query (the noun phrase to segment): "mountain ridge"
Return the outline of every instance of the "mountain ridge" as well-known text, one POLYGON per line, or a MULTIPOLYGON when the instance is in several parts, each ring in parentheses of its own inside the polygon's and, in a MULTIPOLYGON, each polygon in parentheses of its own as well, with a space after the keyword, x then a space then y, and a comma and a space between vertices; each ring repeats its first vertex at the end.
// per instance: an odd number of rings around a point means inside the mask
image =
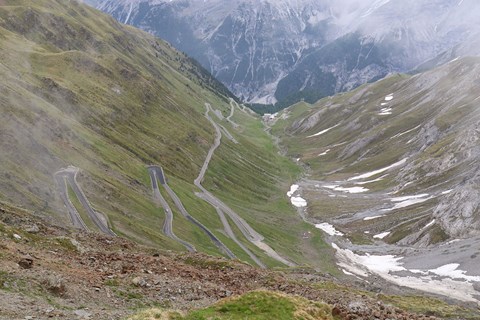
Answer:
MULTIPOLYGON (((137 26, 166 40, 194 57, 233 92, 245 101, 256 104, 277 104, 279 109, 304 99, 311 103, 324 96, 346 91, 365 83, 374 81, 390 73, 407 72, 457 46, 469 43, 463 35, 468 34, 474 35, 480 31, 475 14, 477 2, 471 1, 457 3, 441 0, 429 0, 401 2, 380 0, 370 3, 354 0, 317 2, 313 1, 264 1, 260 2, 238 1, 227 6, 221 1, 178 1, 174 2, 137 0, 121 3, 104 0, 97 6, 119 20, 137 26), (353 51, 358 43, 365 43, 367 48, 373 48, 382 54, 370 59, 365 68, 343 69, 352 52, 330 53, 327 47, 345 45, 344 36, 355 38, 351 45, 353 51), (316 64, 308 61, 317 60, 319 56, 336 60, 333 64, 316 64), (323 87, 325 73, 332 79, 323 87), (337 82, 333 91, 331 87, 332 82, 337 82), (350 77, 345 77, 344 72, 351 73, 350 77), (322 94, 311 95, 314 90, 322 94), (415 16, 409 16, 413 9, 415 16)), ((471 48, 459 54, 472 54, 478 50, 471 48)), ((368 58, 368 49, 360 59, 368 58)))

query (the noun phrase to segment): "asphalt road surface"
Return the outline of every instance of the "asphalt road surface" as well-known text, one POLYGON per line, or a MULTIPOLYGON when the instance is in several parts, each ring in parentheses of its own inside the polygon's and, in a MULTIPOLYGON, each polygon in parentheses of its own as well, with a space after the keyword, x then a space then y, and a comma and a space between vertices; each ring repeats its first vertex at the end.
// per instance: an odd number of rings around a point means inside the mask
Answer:
POLYGON ((70 216, 72 223, 75 228, 82 229, 88 232, 88 228, 82 219, 79 213, 71 202, 68 196, 67 176, 64 172, 60 171, 56 172, 54 176, 60 196, 65 205, 66 208, 70 216))
POLYGON ((99 213, 93 209, 82 190, 76 181, 76 177, 79 171, 76 167, 71 166, 55 173, 55 178, 59 187, 60 194, 72 219, 74 226, 83 228, 83 229, 87 230, 86 226, 77 210, 74 207, 68 197, 67 182, 69 183, 77 198, 86 211, 90 219, 91 219, 101 232, 111 236, 117 236, 108 226, 103 217, 101 217, 99 213))
POLYGON ((216 132, 214 143, 210 149, 205 160, 198 177, 195 179, 194 184, 203 192, 196 195, 209 203, 214 207, 219 209, 228 215, 246 238, 252 243, 265 252, 270 257, 288 266, 296 266, 293 263, 285 259, 264 242, 263 243, 264 237, 253 229, 247 222, 234 211, 202 186, 202 182, 212 157, 216 149, 220 146, 222 134, 221 135, 221 130, 217 123, 210 117, 209 113, 211 110, 210 104, 206 103, 205 105, 206 109, 205 116, 212 124, 216 132))
POLYGON ((158 183, 158 179, 163 186, 166 182, 162 171, 160 167, 153 166, 148 167, 155 201, 163 207, 165 214, 165 221, 162 229, 164 234, 186 247, 187 250, 191 252, 195 252, 196 250, 194 246, 176 236, 173 231, 173 214, 171 209, 167 202, 161 194, 159 190, 158 183))
POLYGON ((225 245, 205 226, 188 213, 183 204, 179 198, 176 194, 170 187, 167 182, 163 169, 163 168, 156 166, 150 166, 149 171, 154 173, 159 179, 161 184, 165 189, 175 204, 175 205, 183 216, 192 223, 201 229, 221 251, 229 257, 235 259, 236 257, 232 251, 225 245))

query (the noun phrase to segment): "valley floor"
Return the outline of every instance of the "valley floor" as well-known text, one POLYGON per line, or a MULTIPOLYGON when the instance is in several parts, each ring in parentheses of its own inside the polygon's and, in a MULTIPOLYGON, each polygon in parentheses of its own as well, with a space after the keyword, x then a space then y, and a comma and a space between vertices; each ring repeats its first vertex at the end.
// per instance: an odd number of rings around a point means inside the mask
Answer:
MULTIPOLYGON (((346 213, 330 218, 326 221, 322 221, 317 218, 311 219, 313 224, 318 228, 324 231, 330 244, 335 248, 337 262, 345 274, 358 276, 367 279, 378 276, 397 285, 407 287, 441 295, 453 299, 476 304, 480 304, 480 273, 476 259, 480 252, 480 237, 454 240, 438 245, 426 247, 404 246, 385 243, 383 239, 390 235, 391 231, 378 229, 378 225, 372 225, 368 221, 381 219, 385 214, 394 215, 394 209, 412 206, 418 206, 423 202, 430 200, 431 196, 424 194, 393 198, 391 193, 383 192, 363 193, 369 189, 362 190, 357 187, 340 187, 344 182, 337 182, 335 186, 330 182, 303 180, 298 183, 291 194, 292 198, 299 197, 303 194, 307 194, 305 202, 309 199, 313 199, 317 202, 327 201, 332 198, 342 198, 339 210, 346 212, 355 212, 360 202, 364 206, 363 210, 352 214, 346 213), (361 233, 366 236, 361 240, 357 239, 361 233), (368 227, 374 228, 369 232, 368 227), (369 240, 373 235, 373 241, 369 240)), ((299 209, 304 217, 308 217, 308 205, 299 209)), ((427 223, 423 228, 428 229, 434 223, 427 223)))

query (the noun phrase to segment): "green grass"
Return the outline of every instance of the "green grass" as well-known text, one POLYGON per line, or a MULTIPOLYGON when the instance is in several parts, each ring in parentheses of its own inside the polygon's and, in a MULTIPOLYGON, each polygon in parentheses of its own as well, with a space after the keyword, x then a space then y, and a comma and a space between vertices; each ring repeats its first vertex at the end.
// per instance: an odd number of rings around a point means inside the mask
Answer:
POLYGON ((333 320, 330 307, 324 304, 310 301, 303 298, 284 295, 282 294, 264 291, 256 291, 245 294, 241 296, 224 300, 211 307, 201 310, 189 312, 186 316, 179 313, 157 310, 148 310, 128 319, 135 320, 158 319, 183 320, 205 320, 209 319, 224 320, 243 320, 247 319, 258 320, 269 320, 273 319, 284 320, 333 320))
MULTIPOLYGON (((109 17, 83 5, 60 0, 21 1, 6 1, 16 6, 0 6, 0 56, 4 64, 0 71, 4 93, 0 99, 0 110, 5 119, 3 126, 10 138, 5 140, 0 155, 0 171, 9 173, 9 177, 0 176, 0 197, 70 223, 60 199, 56 194, 52 173, 71 164, 81 169, 78 180, 88 199, 97 210, 105 214, 117 234, 147 245, 180 251, 185 248, 161 233, 164 218, 163 211, 154 204, 146 166, 152 164, 163 166, 173 188, 190 214, 208 227, 242 260, 252 263, 249 257, 230 239, 222 233, 223 227, 213 207, 195 196, 193 183, 214 140, 215 129, 204 116, 206 101, 227 116, 231 110, 223 87, 214 81, 192 61, 160 40, 133 28, 120 25, 109 17), (68 32, 58 32, 58 25, 68 26, 68 32)), ((290 184, 300 176, 301 170, 292 162, 278 154, 278 148, 265 130, 259 117, 248 115, 236 108, 233 118, 240 126, 235 128, 225 120, 214 120, 225 126, 239 143, 235 144, 224 137, 212 160, 203 185, 228 204, 266 237, 265 241, 281 254, 298 263, 316 264, 317 258, 303 257, 301 235, 308 229, 284 196, 290 184)), ((195 244, 198 250, 220 256, 219 251, 201 231, 186 222, 171 203, 175 215, 174 230, 179 237, 195 244)), ((240 240, 271 266, 279 266, 257 249, 239 235, 240 240)), ((95 230, 75 196, 69 191, 72 201, 88 226, 95 230)), ((323 245, 316 240, 310 246, 323 245)))
POLYGON ((448 304, 440 300, 434 298, 423 296, 391 296, 379 295, 379 299, 386 303, 394 305, 402 309, 417 313, 435 317, 457 319, 479 319, 479 315, 471 309, 464 308, 459 306, 448 304))

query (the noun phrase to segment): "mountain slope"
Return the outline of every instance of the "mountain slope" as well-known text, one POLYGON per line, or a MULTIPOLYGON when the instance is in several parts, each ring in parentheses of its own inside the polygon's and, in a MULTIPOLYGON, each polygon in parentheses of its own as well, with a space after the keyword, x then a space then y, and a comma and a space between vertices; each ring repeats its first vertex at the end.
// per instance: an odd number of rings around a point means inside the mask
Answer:
MULTIPOLYGON (((290 0, 272 1, 267 0, 259 1, 240 0, 236 1, 215 0, 205 1, 193 0, 171 1, 147 0, 103 0, 98 2, 98 7, 122 22, 137 26, 166 40, 176 47, 197 59, 234 93, 248 102, 266 104, 279 102, 277 110, 303 98, 312 103, 320 97, 346 91, 394 72, 406 72, 431 59, 458 46, 468 45, 480 30, 478 19, 479 2, 472 0, 461 1, 429 0, 388 1, 384 0, 368 1, 349 0, 335 1, 290 0)), ((457 54, 464 56, 461 50, 457 54)))
POLYGON ((259 120, 240 108, 228 96, 228 91, 197 64, 162 41, 134 28, 123 26, 104 14, 76 2, 46 1, 2 1, 0 8, 0 55, 1 91, 0 106, 3 116, 0 145, 1 153, 0 199, 33 210, 39 215, 63 225, 71 225, 70 219, 77 217, 92 231, 106 231, 146 244, 178 250, 186 249, 178 239, 194 244, 197 250, 216 255, 225 255, 224 245, 239 259, 254 263, 244 249, 226 234, 226 226, 213 206, 195 195, 199 190, 194 184, 216 139, 217 131, 212 121, 221 128, 222 137, 219 145, 209 157, 202 185, 244 220, 228 217, 227 221, 240 242, 269 267, 283 264, 268 255, 276 254, 298 263, 329 264, 325 261, 316 262, 317 249, 310 252, 306 248, 322 248, 321 233, 313 233, 311 238, 303 239, 302 234, 312 229, 298 217, 283 195, 287 182, 300 173, 293 163, 280 156, 259 120), (160 179, 159 193, 164 197, 169 209, 158 204, 158 193, 152 194, 152 181, 147 168, 151 165, 162 166, 169 189, 160 179), (241 233, 251 224, 259 235, 252 240, 241 233), (206 115, 206 104, 211 105, 210 113, 206 115))
POLYGON ((433 216, 450 237, 477 235, 480 231, 477 208, 479 203, 465 202, 466 198, 475 197, 469 185, 476 179, 477 131, 477 100, 479 60, 475 58, 465 58, 435 70, 413 77, 393 76, 384 81, 363 87, 356 91, 319 102, 320 106, 299 117, 287 131, 296 135, 289 139, 295 147, 289 152, 302 154, 302 160, 310 166, 314 178, 342 178, 384 167, 403 159, 408 159, 408 165, 403 166, 395 175, 391 174, 380 181, 369 183, 369 188, 375 190, 394 188, 395 194, 401 195, 407 193, 441 189, 453 189, 452 194, 439 197, 437 203, 442 203, 451 209, 444 208, 433 216), (466 205, 471 208, 467 217, 461 214, 466 205), (328 128, 332 129, 318 136, 314 134, 328 128), (327 154, 320 156, 314 153, 329 150, 327 154), (458 202, 452 202, 455 193, 459 195, 458 202), (335 149, 329 146, 339 144, 335 149))
POLYGON ((341 265, 348 271, 363 275, 373 272, 393 282, 478 303, 478 284, 480 277, 477 269, 480 222, 478 187, 479 118, 478 99, 480 64, 479 58, 464 58, 415 76, 395 75, 345 94, 323 99, 312 107, 303 103, 292 107, 281 113, 272 132, 282 137, 290 155, 299 159, 309 169, 307 177, 298 182, 296 197, 300 194, 309 202, 304 214, 321 229, 330 234, 341 265), (450 268, 471 276, 450 291, 451 279, 460 279, 449 271, 435 273, 450 268), (377 267, 367 257, 375 257, 385 264, 385 268, 377 267), (343 240, 344 236, 350 239, 352 243, 343 240), (386 262, 389 256, 395 260, 386 262))

